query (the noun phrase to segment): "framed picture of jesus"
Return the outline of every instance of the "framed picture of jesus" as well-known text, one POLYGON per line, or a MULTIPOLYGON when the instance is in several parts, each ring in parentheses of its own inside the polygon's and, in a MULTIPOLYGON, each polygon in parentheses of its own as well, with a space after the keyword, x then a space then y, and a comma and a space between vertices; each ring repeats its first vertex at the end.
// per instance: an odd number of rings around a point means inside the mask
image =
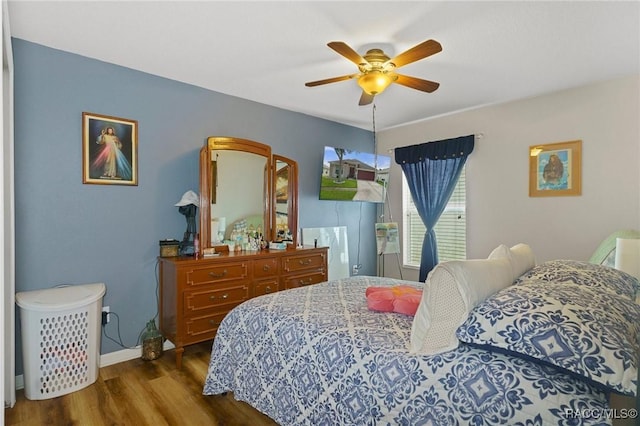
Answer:
POLYGON ((88 184, 138 185, 137 155, 138 147, 138 123, 134 120, 83 112, 82 119, 83 183, 88 184))

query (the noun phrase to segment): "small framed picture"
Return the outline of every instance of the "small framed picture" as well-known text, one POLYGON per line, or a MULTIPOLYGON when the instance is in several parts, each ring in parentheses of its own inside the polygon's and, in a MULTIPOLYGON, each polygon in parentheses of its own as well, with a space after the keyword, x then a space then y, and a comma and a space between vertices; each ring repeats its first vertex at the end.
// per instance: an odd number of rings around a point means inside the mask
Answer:
POLYGON ((137 159, 138 143, 138 126, 137 121, 128 119, 83 112, 82 117, 83 184, 138 185, 137 159))
POLYGON ((529 196, 532 197, 581 195, 581 156, 582 140, 571 141, 533 146, 529 147, 529 196))

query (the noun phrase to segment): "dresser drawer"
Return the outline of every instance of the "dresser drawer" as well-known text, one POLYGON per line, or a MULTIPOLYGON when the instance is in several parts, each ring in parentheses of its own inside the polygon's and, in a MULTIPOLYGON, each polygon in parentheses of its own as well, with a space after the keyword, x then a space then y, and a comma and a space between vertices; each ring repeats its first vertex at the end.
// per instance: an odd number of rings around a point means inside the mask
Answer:
POLYGON ((212 339, 214 336, 221 322, 228 312, 225 311, 221 312, 214 312, 209 314, 187 319, 185 321, 185 344, 212 339))
POLYGON ((232 263, 213 265, 203 268, 194 269, 187 272, 186 283, 188 285, 200 285, 215 282, 224 282, 232 280, 245 279, 248 275, 248 262, 235 262, 237 263, 232 263))
POLYGON ((325 271, 321 270, 316 272, 304 274, 294 275, 284 278, 284 285, 285 289, 295 288, 315 284, 326 281, 327 276, 325 271))
POLYGON ((283 270, 286 272, 293 272, 321 268, 326 265, 325 257, 325 253, 313 253, 311 254, 302 254, 289 256, 283 259, 283 270))
POLYGON ((255 260, 253 263, 253 274, 254 278, 270 277, 278 274, 278 259, 274 257, 275 258, 267 258, 255 260))
POLYGON ((184 291, 184 305, 185 315, 202 310, 213 308, 228 308, 228 305, 235 306, 249 299, 249 286, 244 284, 232 287, 219 288, 218 286, 207 289, 184 291))
POLYGON ((255 283, 254 292, 255 297, 276 292, 279 291, 279 278, 275 277, 271 279, 261 280, 255 283))

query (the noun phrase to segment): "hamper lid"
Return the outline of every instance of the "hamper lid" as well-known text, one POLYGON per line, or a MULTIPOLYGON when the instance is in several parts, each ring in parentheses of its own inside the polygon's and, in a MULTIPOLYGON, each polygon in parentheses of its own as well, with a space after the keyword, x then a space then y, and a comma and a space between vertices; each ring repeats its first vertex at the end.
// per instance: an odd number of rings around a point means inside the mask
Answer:
POLYGON ((104 283, 92 283, 94 284, 73 285, 69 285, 39 290, 29 291, 16 293, 16 303, 22 308, 40 311, 63 310, 76 308, 87 305, 96 301, 104 295, 106 291, 106 287, 104 283))

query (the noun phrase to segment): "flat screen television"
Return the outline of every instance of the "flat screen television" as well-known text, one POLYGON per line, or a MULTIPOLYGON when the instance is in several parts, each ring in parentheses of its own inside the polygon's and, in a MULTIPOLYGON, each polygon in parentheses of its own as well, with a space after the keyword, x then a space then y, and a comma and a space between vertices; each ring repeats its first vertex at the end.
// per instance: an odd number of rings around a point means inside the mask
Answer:
POLYGON ((363 152, 337 147, 325 146, 324 150, 320 192, 319 200, 358 201, 381 203, 385 201, 389 178, 389 173, 391 158, 383 155, 363 152))

